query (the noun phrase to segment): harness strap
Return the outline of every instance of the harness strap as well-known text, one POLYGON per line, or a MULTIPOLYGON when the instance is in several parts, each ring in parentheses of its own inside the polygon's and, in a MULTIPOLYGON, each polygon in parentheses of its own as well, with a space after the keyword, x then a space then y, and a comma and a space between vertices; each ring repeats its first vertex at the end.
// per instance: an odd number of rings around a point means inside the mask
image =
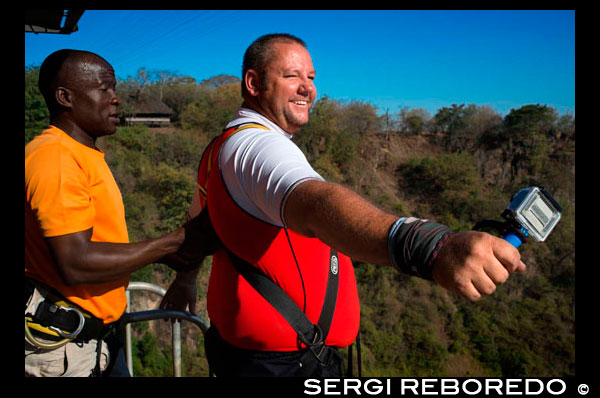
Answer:
MULTIPOLYGON (((360 335, 360 330, 356 337, 355 344, 356 342, 357 360, 358 377, 362 377, 362 360, 361 356, 360 335)), ((354 344, 351 344, 348 348, 347 372, 347 377, 353 377, 353 357, 352 353, 353 349, 352 349, 354 344)))
POLYGON ((309 348, 319 350, 319 352, 313 351, 318 358, 322 354, 325 340, 331 325, 337 297, 339 276, 337 251, 331 249, 329 273, 325 298, 319 321, 316 325, 311 322, 297 305, 284 291, 259 269, 246 262, 228 250, 227 251, 234 265, 247 282, 277 310, 298 334, 300 340, 309 348))
POLYGON ((330 255, 330 259, 327 288, 324 301, 318 324, 321 328, 324 336, 323 341, 324 341, 328 334, 332 321, 335 309, 335 304, 337 300, 337 296, 339 283, 339 258, 337 252, 333 249, 331 249, 330 255))
MULTIPOLYGON (((32 321, 44 327, 48 327, 62 337, 69 337, 79 342, 88 341, 92 339, 103 339, 112 327, 105 325, 102 320, 92 317, 87 317, 78 309, 74 307, 61 307, 52 302, 44 301, 39 304, 36 312, 32 317, 32 321)), ((51 335, 44 333, 45 338, 53 339, 51 335)), ((37 329, 34 324, 29 326, 35 331, 37 329)))
MULTIPOLYGON (((336 305, 339 281, 339 258, 337 252, 331 248, 328 278, 325 297, 319 319, 316 325, 309 320, 305 314, 287 294, 267 276, 262 271, 243 260, 229 250, 225 248, 233 264, 238 271, 251 286, 277 310, 297 333, 299 338, 309 349, 314 355, 306 355, 303 368, 300 373, 308 375, 311 369, 318 361, 322 363, 331 355, 331 351, 326 349, 325 341, 330 329, 336 305)), ((204 152, 201 159, 198 172, 198 185, 201 202, 207 200, 207 192, 208 178, 216 158, 224 141, 238 132, 253 127, 268 130, 267 127, 257 124, 241 124, 225 130, 222 134, 211 141, 204 152)))
POLYGON ((242 124, 233 126, 223 131, 222 134, 212 139, 212 140, 207 146, 203 153, 199 164, 198 173, 197 184, 201 199, 206 200, 207 196, 207 187, 209 176, 214 165, 216 165, 215 161, 221 149, 222 144, 233 135, 243 130, 250 128, 257 128, 265 130, 269 129, 262 125, 255 123, 244 123, 242 124))
MULTIPOLYGON (((101 319, 95 317, 79 307, 67 300, 55 291, 44 285, 42 290, 47 291, 45 299, 38 304, 34 314, 29 314, 26 318, 27 324, 32 334, 39 336, 52 341, 59 341, 65 338, 78 342, 86 342, 93 339, 101 340, 109 333, 114 325, 105 325, 101 319)), ((42 284, 25 277, 26 304, 28 300, 27 293, 31 296, 37 284, 42 284)))

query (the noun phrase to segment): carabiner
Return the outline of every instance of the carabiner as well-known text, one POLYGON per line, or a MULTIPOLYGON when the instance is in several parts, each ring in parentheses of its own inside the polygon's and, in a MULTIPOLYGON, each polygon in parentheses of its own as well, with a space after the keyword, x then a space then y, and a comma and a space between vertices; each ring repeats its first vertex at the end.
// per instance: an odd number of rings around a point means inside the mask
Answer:
POLYGON ((48 328, 59 334, 61 337, 73 340, 77 337, 83 328, 85 323, 85 320, 82 313, 78 309, 73 307, 57 306, 58 309, 62 309, 66 311, 74 311, 79 317, 79 324, 75 331, 68 333, 63 332, 62 330, 56 327, 52 326, 48 326, 48 328))

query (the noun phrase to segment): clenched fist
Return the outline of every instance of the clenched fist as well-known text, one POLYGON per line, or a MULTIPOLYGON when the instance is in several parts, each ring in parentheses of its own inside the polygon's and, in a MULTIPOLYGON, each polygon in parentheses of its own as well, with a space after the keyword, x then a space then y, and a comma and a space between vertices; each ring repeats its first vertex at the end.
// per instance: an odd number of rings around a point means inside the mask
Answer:
POLYGON ((436 282, 449 290, 459 293, 471 301, 477 301, 484 295, 489 295, 496 290, 497 285, 504 283, 512 272, 523 271, 527 268, 521 260, 519 251, 506 241, 483 232, 469 231, 452 234, 449 238, 432 264, 433 268, 433 277, 436 282))

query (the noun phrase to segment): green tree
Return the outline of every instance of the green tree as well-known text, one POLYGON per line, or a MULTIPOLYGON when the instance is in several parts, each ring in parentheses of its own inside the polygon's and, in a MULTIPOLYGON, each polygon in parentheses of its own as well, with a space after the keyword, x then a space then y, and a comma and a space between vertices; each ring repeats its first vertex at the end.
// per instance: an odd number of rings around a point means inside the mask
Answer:
POLYGON ((465 107, 465 104, 453 104, 449 107, 443 107, 438 110, 433 119, 433 126, 436 131, 448 134, 462 130, 467 125, 467 115, 472 111, 470 107, 465 107))
POLYGON ((300 133, 294 136, 294 142, 304 151, 310 163, 314 161, 329 148, 333 146, 331 141, 332 137, 338 134, 339 130, 338 126, 341 115, 341 107, 338 102, 326 96, 322 96, 312 107, 308 124, 302 129, 300 133))
POLYGON ((434 117, 432 123, 436 131, 446 134, 444 142, 447 148, 451 151, 463 151, 471 148, 473 144, 477 139, 477 132, 469 128, 472 119, 477 113, 477 107, 472 104, 465 107, 465 105, 452 104, 451 107, 444 107, 439 110, 434 117))
POLYGON ((355 139, 368 132, 378 131, 381 128, 382 118, 377 115, 377 108, 371 104, 361 101, 351 101, 341 108, 342 115, 338 120, 338 128, 355 139))
POLYGON ((196 83, 194 78, 186 76, 176 76, 171 83, 164 88, 163 97, 163 102, 173 110, 174 114, 172 120, 176 123, 180 123, 180 115, 186 106, 198 98, 200 89, 196 83))
POLYGON ((415 108, 410 110, 406 107, 401 109, 399 116, 399 131, 402 133, 413 134, 418 134, 424 131, 429 130, 429 125, 431 121, 431 116, 428 111, 422 108, 415 108))
POLYGON ((158 346, 156 337, 150 333, 145 333, 142 339, 136 341, 133 347, 132 352, 134 360, 133 365, 134 375, 138 377, 159 377, 172 376, 171 357, 167 354, 162 352, 158 346))
POLYGON ((240 91, 240 87, 238 83, 232 83, 227 85, 219 86, 213 89, 205 87, 199 91, 199 98, 186 105, 180 116, 181 124, 184 129, 198 129, 203 132, 213 135, 218 135, 229 121, 232 119, 242 102, 240 91))
POLYGON ((514 175, 517 175, 520 171, 525 170, 532 174, 539 173, 546 159, 551 152, 548 140, 555 136, 554 131, 554 124, 557 119, 557 113, 554 109, 544 105, 526 105, 520 108, 511 110, 504 120, 504 138, 507 143, 506 151, 510 157, 514 175))
POLYGON ((547 134, 551 133, 558 116, 556 110, 545 105, 535 104, 537 105, 526 105, 516 109, 512 109, 506 116, 504 120, 505 132, 509 138, 516 142, 523 143, 533 134, 538 133, 547 134))
POLYGON ((47 127, 49 123, 49 114, 43 97, 38 88, 39 66, 30 66, 25 68, 25 143, 29 142, 33 137, 41 133, 41 131, 47 127))
POLYGON ((160 233, 164 233, 169 232, 181 226, 185 222, 188 209, 191 203, 192 197, 194 191, 195 183, 193 176, 188 172, 161 162, 153 169, 152 173, 144 176, 138 189, 144 190, 152 195, 156 201, 161 221, 161 223, 158 229, 160 233))

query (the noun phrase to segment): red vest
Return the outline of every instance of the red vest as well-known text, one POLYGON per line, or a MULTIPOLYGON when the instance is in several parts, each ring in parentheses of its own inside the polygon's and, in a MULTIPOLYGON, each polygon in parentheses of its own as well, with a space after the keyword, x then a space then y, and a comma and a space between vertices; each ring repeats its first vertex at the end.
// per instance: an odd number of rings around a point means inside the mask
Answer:
MULTIPOLYGON (((246 125, 230 128, 212 141, 202 155, 198 176, 201 206, 208 205, 211 222, 223 245, 242 259, 260 269, 285 291, 314 324, 318 322, 326 291, 330 257, 330 248, 318 239, 306 237, 288 229, 290 243, 286 236, 285 229, 260 220, 241 209, 227 191, 219 167, 219 154, 222 144, 233 134, 250 127, 266 128, 261 125, 246 125), (297 256, 297 265, 293 253, 297 256)), ((225 250, 221 249, 214 254, 207 296, 208 315, 224 340, 239 348, 270 351, 294 351, 299 349, 296 333, 286 321, 264 298, 249 285, 232 264, 225 250)), ((360 315, 358 295, 353 266, 349 258, 339 252, 339 285, 335 311, 326 344, 343 348, 353 342, 358 332, 360 315)))

